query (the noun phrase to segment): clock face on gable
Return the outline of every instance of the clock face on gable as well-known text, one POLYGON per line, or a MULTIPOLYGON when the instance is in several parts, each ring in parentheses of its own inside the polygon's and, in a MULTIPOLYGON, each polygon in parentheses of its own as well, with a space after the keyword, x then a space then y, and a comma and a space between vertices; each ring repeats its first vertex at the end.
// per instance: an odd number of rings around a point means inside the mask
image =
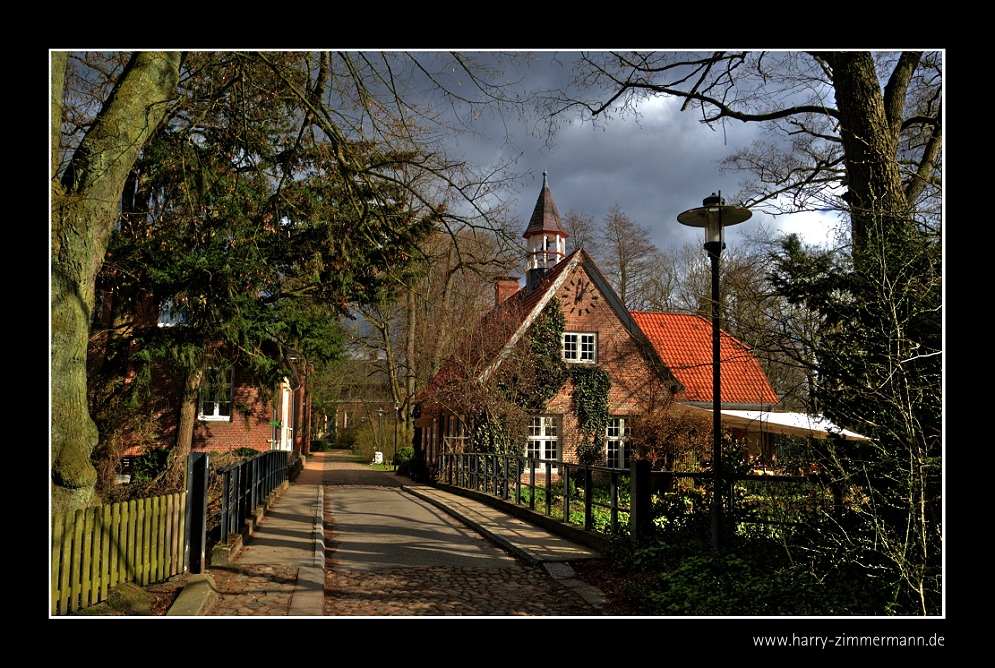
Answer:
POLYGON ((585 277, 576 277, 567 283, 568 290, 565 301, 564 307, 566 312, 572 315, 590 314, 598 304, 599 300, 599 296, 592 283, 585 277))

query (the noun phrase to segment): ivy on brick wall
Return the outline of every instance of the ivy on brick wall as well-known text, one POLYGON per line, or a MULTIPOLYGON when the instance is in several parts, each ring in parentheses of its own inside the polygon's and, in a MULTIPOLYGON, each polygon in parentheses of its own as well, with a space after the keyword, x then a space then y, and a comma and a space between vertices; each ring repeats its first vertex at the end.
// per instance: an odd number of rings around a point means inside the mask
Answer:
POLYGON ((579 428, 585 437, 578 447, 578 457, 581 464, 588 465, 603 463, 603 449, 604 439, 610 419, 608 404, 608 397, 611 384, 609 373, 601 366, 577 366, 570 372, 574 383, 573 402, 575 414, 577 415, 579 428))
POLYGON ((559 300, 554 297, 533 324, 527 336, 524 354, 514 370, 502 375, 498 385, 506 397, 522 409, 535 413, 543 411, 547 403, 555 396, 570 375, 562 359, 561 348, 565 321, 559 300))
POLYGON ((526 338, 521 356, 506 362, 497 381, 501 396, 507 400, 507 406, 489 406, 475 421, 471 442, 472 450, 480 452, 505 452, 521 449, 513 435, 523 429, 526 415, 544 412, 549 401, 555 397, 569 377, 574 383, 573 404, 579 427, 584 437, 578 452, 580 463, 588 465, 603 463, 604 438, 609 421, 608 396, 611 385, 609 374, 604 368, 594 365, 574 365, 571 370, 562 359, 562 339, 565 327, 565 320, 560 302, 555 296, 533 324, 526 338))

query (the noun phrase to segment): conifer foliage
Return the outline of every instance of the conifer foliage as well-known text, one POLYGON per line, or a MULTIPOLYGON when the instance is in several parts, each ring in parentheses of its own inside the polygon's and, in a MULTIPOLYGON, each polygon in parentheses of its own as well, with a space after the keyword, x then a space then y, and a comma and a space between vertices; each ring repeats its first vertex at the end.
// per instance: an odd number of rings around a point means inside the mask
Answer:
MULTIPOLYGON (((123 349, 136 336, 146 352, 187 374, 187 399, 196 395, 201 369, 236 363, 245 365, 261 388, 292 370, 291 357, 302 356, 313 362, 333 358, 340 348, 335 320, 354 304, 375 299, 400 284, 420 241, 433 229, 453 230, 462 225, 488 226, 486 199, 493 172, 483 178, 439 145, 438 118, 427 105, 450 95, 446 87, 462 76, 483 91, 487 77, 474 71, 471 59, 451 55, 456 68, 440 69, 448 54, 294 52, 57 53, 52 58, 52 283, 53 453, 53 504, 64 511, 91 501, 96 477, 89 459, 99 437, 89 409, 111 410, 127 355, 114 356, 90 386, 99 388, 92 406, 87 407, 86 346, 98 285, 114 298, 107 350, 123 349), (182 327, 134 332, 136 308, 146 301, 168 306, 182 327)), ((459 101, 473 105, 462 89, 459 101)))

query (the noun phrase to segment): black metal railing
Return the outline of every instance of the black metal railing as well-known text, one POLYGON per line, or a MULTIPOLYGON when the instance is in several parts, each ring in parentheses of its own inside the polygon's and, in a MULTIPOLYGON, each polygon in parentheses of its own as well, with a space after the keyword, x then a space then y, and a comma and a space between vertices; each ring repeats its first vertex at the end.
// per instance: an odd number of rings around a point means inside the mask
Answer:
MULTIPOLYGON (((443 483, 489 494, 586 529, 604 533, 616 533, 620 526, 629 526, 629 513, 634 512, 631 499, 641 494, 636 486, 647 486, 647 494, 677 496, 678 487, 685 480, 701 490, 712 481, 712 473, 706 472, 649 471, 643 482, 633 483, 633 470, 547 461, 524 456, 487 453, 448 453, 439 456, 434 479, 443 483)), ((745 475, 734 478, 724 495, 730 517, 736 522, 775 525, 796 524, 815 513, 834 514, 842 505, 840 493, 819 476, 772 476, 745 475)))
POLYGON ((566 522, 607 533, 628 522, 629 470, 542 460, 527 456, 487 453, 452 453, 440 455, 436 471, 436 481, 493 495, 519 505, 527 505, 530 509, 566 522))
POLYGON ((267 496, 288 479, 288 471, 291 464, 290 458, 295 454, 285 451, 264 452, 218 470, 215 474, 221 477, 220 543, 225 543, 230 535, 238 532, 257 506, 262 503, 267 496))

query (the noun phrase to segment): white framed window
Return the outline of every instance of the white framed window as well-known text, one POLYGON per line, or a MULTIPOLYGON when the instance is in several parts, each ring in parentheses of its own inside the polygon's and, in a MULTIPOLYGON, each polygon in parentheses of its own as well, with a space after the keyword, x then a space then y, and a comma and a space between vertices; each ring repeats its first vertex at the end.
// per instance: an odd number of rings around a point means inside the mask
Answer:
POLYGON ((173 300, 167 299, 161 304, 158 322, 158 327, 172 327, 186 325, 186 314, 174 304, 173 300))
POLYGON ((628 442, 629 428, 626 417, 612 417, 607 428, 607 467, 612 468, 629 468, 631 453, 631 447, 628 442))
MULTIPOLYGON (((557 418, 553 416, 531 416, 528 430, 528 438, 525 455, 543 461, 550 461, 554 473, 556 470, 556 462, 560 460, 557 418)), ((539 464, 544 468, 545 464, 539 464)))
POLYGON ((213 367, 205 370, 200 389, 199 398, 198 419, 206 421, 231 421, 233 400, 233 368, 222 369, 213 367))
POLYGON ((562 341, 562 352, 564 360, 570 362, 593 363, 597 362, 597 333, 564 333, 562 341))

